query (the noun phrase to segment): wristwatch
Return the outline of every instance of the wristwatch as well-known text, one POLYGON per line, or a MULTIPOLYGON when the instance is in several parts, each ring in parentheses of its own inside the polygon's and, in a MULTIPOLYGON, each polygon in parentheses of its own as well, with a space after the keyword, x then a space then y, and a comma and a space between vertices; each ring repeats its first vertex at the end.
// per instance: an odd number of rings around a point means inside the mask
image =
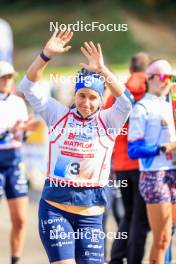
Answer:
POLYGON ((166 146, 158 146, 158 153, 161 154, 165 153, 167 149, 166 146))

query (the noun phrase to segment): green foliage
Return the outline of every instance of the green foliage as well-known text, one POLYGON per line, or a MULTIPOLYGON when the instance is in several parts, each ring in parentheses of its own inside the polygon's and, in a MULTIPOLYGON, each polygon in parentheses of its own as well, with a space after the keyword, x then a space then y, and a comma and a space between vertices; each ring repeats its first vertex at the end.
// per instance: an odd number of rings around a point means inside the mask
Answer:
MULTIPOLYGON (((46 41, 51 33, 49 30, 49 22, 52 21, 66 24, 71 23, 75 23, 82 20, 84 23, 90 23, 93 21, 97 21, 106 24, 110 23, 115 24, 126 24, 126 22, 121 14, 121 9, 115 1, 110 2, 104 1, 91 1, 87 2, 82 0, 76 2, 74 1, 66 1, 58 2, 51 0, 44 5, 45 1, 38 1, 36 2, 32 0, 24 1, 17 0, 19 1, 13 1, 10 5, 6 4, 0 11, 0 16, 6 19, 12 26, 14 31, 15 43, 16 49, 34 48, 39 47, 46 41)), ((134 40, 130 30, 124 32, 113 32, 103 31, 89 32, 85 31, 81 32, 76 32, 72 42, 73 50, 72 48, 72 53, 79 53, 80 47, 84 41, 91 40, 101 43, 106 58, 108 58, 108 63, 120 63, 127 62, 130 56, 135 52, 142 49, 134 40)))
MULTIPOLYGON (((110 23, 115 24, 126 24, 121 11, 128 10, 142 19, 148 20, 150 15, 158 19, 164 20, 172 26, 175 24, 174 6, 176 5, 175 0, 111 0, 88 0, 90 1, 80 0, 76 1, 72 0, 63 1, 53 0, 40 0, 36 1, 32 0, 4 0, 6 1, 0 0, 1 3, 0 16, 7 20, 13 26, 15 41, 15 48, 19 50, 27 48, 32 50, 33 49, 41 47, 41 43, 45 43, 51 33, 49 30, 49 21, 56 22, 62 24, 75 23, 82 20, 84 23, 89 23, 95 21, 106 24, 110 23)), ((127 63, 130 56, 134 53, 145 49, 135 41, 131 32, 130 29, 125 32, 115 32, 101 31, 91 32, 76 32, 72 41, 72 54, 78 54, 80 47, 84 41, 91 40, 102 44, 104 54, 107 63, 127 63)))

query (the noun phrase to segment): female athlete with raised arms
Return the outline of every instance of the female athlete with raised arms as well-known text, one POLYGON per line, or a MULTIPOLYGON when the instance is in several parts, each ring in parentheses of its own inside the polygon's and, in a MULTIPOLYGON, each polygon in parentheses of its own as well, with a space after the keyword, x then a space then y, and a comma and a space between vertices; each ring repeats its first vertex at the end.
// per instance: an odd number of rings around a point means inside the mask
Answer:
POLYGON ((126 121, 132 108, 131 96, 129 92, 119 86, 115 77, 105 65, 104 62, 100 44, 96 45, 91 41, 85 43, 81 50, 83 54, 88 60, 88 64, 82 63, 80 64, 83 68, 77 76, 75 87, 75 107, 70 109, 59 102, 50 97, 48 98, 38 94, 37 88, 42 89, 39 81, 46 66, 48 61, 56 55, 67 52, 72 46, 66 46, 74 34, 68 30, 64 32, 55 32, 45 46, 41 54, 36 59, 28 70, 26 76, 21 83, 19 90, 23 92, 26 98, 33 107, 36 112, 40 113, 49 128, 49 149, 48 178, 46 179, 39 207, 39 229, 40 237, 49 259, 50 263, 54 264, 79 263, 89 264, 94 263, 104 263, 104 248, 103 243, 104 239, 102 229, 102 214, 107 203, 106 192, 110 168, 110 161, 115 139, 119 130, 126 121), (109 87, 116 100, 113 106, 106 110, 101 110, 102 99, 105 81, 109 87), (76 133, 70 128, 79 128, 76 133))

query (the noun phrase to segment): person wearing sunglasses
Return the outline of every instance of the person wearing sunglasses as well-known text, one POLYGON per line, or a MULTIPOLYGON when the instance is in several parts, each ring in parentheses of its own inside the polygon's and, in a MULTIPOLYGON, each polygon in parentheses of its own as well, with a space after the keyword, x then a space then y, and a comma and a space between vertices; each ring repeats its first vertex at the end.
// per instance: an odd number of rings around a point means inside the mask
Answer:
POLYGON ((151 229, 153 233, 153 243, 150 255, 150 264, 163 264, 164 262, 166 251, 169 246, 171 240, 172 224, 176 221, 175 217, 176 203, 176 158, 173 152, 167 153, 165 143, 175 142, 175 136, 176 138, 173 114, 172 105, 166 98, 171 88, 172 72, 172 67, 166 60, 160 59, 150 63, 146 70, 148 91, 144 98, 138 102, 134 107, 130 118, 128 140, 128 154, 133 159, 139 158, 140 164, 140 179, 139 186, 141 194, 146 202, 148 217, 151 229))
POLYGON ((95 45, 92 41, 84 43, 84 47, 81 47, 81 51, 88 61, 88 64, 82 63, 79 65, 83 67, 77 76, 75 86, 75 107, 69 108, 50 97, 46 97, 39 94, 37 88, 42 89, 38 81, 41 77, 42 73, 48 62, 54 56, 68 51, 72 46, 65 46, 72 39, 73 33, 67 29, 67 31, 55 32, 46 45, 40 55, 36 59, 28 70, 27 75, 23 80, 19 88, 36 111, 43 117, 49 128, 49 151, 48 174, 42 194, 39 207, 39 231, 41 240, 49 259, 49 262, 53 264, 98 263, 104 264, 104 237, 102 230, 102 218, 105 206, 107 202, 106 193, 110 168, 110 161, 116 135, 126 121, 132 108, 131 95, 128 91, 119 86, 115 77, 104 64, 103 57, 100 44, 95 45), (104 91, 104 83, 105 81, 116 98, 116 103, 110 108, 106 110, 101 110, 102 98, 104 91))

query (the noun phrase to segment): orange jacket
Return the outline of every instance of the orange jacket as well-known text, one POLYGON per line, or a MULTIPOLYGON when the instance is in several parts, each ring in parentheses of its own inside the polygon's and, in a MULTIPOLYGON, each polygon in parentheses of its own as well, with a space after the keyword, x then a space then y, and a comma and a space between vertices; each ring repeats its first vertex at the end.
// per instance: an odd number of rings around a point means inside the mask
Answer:
MULTIPOLYGON (((112 166, 113 170, 119 171, 124 170, 131 170, 138 169, 138 160, 133 160, 129 158, 128 153, 128 148, 127 135, 119 135, 116 139, 115 145, 114 148, 112 162, 112 166)), ((140 100, 144 95, 146 91, 146 78, 144 73, 140 72, 136 72, 131 75, 125 85, 128 89, 133 95, 136 101, 140 100)), ((107 108, 111 107, 114 101, 114 96, 110 95, 105 104, 104 108, 107 108)), ((128 123, 127 123, 123 126, 128 130, 128 123)))

